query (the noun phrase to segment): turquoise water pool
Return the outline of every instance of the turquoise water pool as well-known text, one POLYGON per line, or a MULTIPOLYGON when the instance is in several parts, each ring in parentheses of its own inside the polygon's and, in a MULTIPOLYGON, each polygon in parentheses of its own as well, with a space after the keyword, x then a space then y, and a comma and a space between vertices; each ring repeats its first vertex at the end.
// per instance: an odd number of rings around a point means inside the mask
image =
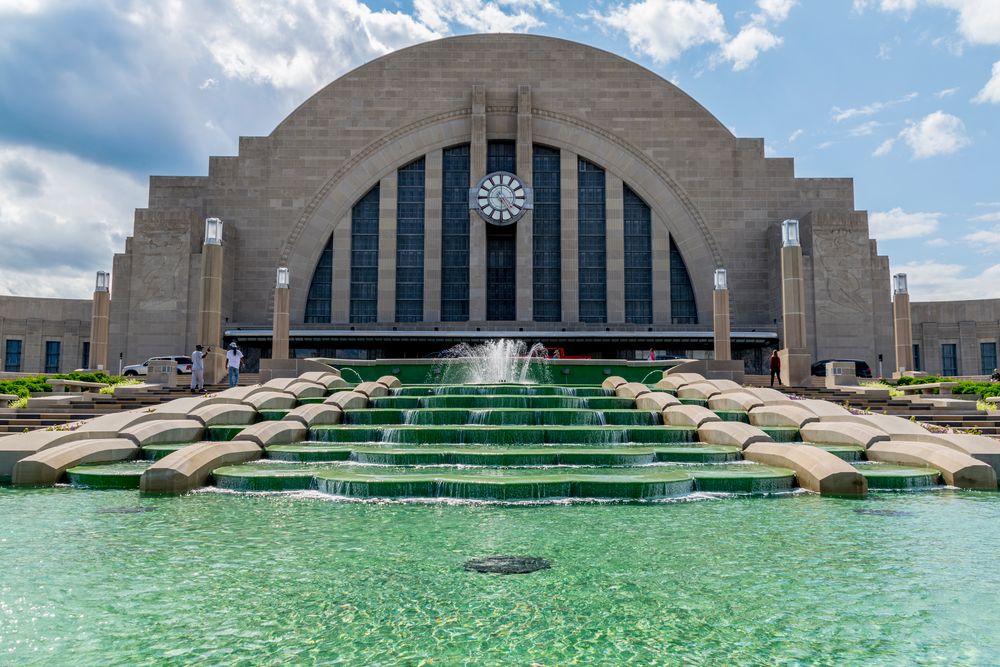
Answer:
POLYGON ((313 664, 375 665, 758 664, 847 665, 987 665, 1000 663, 1000 565, 1000 495, 951 491, 876 494, 862 501, 800 494, 647 504, 591 504, 528 506, 332 502, 309 496, 245 496, 217 493, 141 499, 135 491, 24 490, 0 486, 0 567, 0 665, 313 664), (463 570, 465 560, 494 554, 532 555, 552 560, 551 569, 520 576, 482 575, 463 570), (154 509, 143 513, 116 512, 139 504, 154 509))

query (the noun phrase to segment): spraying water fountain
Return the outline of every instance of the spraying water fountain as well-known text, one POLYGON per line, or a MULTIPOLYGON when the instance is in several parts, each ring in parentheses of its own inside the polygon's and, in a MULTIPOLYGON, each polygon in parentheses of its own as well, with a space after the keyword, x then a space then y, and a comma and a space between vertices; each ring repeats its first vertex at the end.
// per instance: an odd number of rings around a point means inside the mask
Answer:
POLYGON ((448 351, 439 381, 442 385, 464 384, 481 385, 513 383, 518 384, 546 384, 551 382, 551 375, 548 368, 545 347, 540 343, 536 343, 529 348, 525 342, 506 339, 497 339, 473 346, 464 343, 455 346, 448 351))

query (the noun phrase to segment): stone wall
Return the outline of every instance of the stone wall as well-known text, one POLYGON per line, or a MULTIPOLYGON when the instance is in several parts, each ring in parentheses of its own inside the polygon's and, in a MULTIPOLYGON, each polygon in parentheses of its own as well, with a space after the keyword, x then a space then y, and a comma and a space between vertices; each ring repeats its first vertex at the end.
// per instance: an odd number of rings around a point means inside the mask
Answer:
POLYGON ((942 344, 956 344, 958 375, 980 375, 983 370, 981 366, 980 343, 994 343, 1000 351, 1000 299, 987 299, 950 302, 912 302, 911 309, 913 344, 920 347, 920 363, 918 370, 933 374, 942 374, 942 344))
POLYGON ((21 373, 39 373, 45 370, 45 344, 48 340, 61 342, 59 372, 69 372, 82 366, 83 342, 89 342, 92 304, 91 300, 58 299, 0 296, 0 372, 3 371, 4 356, 7 340, 22 340, 21 373))

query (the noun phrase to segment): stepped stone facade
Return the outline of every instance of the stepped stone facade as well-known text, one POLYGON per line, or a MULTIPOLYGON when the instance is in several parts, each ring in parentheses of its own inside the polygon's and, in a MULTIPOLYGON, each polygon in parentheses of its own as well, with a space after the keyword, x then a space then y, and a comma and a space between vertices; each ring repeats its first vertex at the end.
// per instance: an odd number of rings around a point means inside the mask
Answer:
POLYGON ((504 334, 567 349, 567 353, 633 357, 638 350, 708 357, 712 348, 712 278, 716 267, 728 270, 733 354, 758 372, 781 332, 780 227, 783 219, 801 220, 809 352, 814 358, 843 357, 894 363, 888 260, 869 237, 866 212, 855 210, 851 178, 796 178, 792 158, 765 158, 763 139, 738 138, 681 89, 631 61, 578 43, 528 35, 473 35, 440 40, 404 49, 359 67, 314 94, 265 137, 240 137, 238 156, 210 158, 207 176, 150 177, 148 208, 136 211, 132 236, 114 260, 108 358, 134 363, 154 355, 190 352, 198 334, 204 219, 213 216, 224 220, 223 327, 226 339, 239 338, 252 362, 269 355, 275 268, 290 268, 290 356, 418 356, 461 343, 504 334), (533 204, 515 224, 500 226, 485 221, 468 192, 493 171, 513 173, 533 194, 533 204))

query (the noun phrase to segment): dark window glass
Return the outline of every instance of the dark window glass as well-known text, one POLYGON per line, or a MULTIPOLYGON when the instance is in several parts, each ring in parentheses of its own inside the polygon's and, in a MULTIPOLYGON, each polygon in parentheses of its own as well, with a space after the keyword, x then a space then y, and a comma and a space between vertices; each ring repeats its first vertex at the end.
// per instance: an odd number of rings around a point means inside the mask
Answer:
POLYGON ((332 241, 332 234, 321 254, 313 275, 308 293, 304 321, 308 323, 331 323, 332 275, 333 256, 332 241))
POLYGON ((516 173, 516 145, 514 141, 499 140, 488 142, 487 153, 487 173, 491 173, 497 171, 506 171, 512 173, 516 173))
POLYGON ((954 376, 958 374, 957 361, 956 344, 942 344, 942 375, 947 376, 954 376))
POLYGON ((603 323, 607 321, 606 245, 605 173, 603 169, 583 159, 578 160, 578 229, 579 251, 578 279, 579 289, 579 316, 581 322, 603 323))
POLYGON ((470 183, 470 161, 469 144, 444 149, 442 167, 442 244, 441 267, 441 321, 469 321, 469 229, 470 213, 468 203, 470 183))
POLYGON ((378 244, 379 240, 379 186, 377 185, 353 206, 352 212, 350 312, 350 323, 368 323, 377 321, 378 244))
POLYGON ((561 320, 561 201, 560 178, 560 150, 536 145, 533 149, 532 171, 534 204, 532 213, 533 235, 533 320, 541 322, 556 322, 561 320))
POLYGON ((423 318, 424 229, 425 159, 421 158, 397 171, 396 298, 395 320, 399 322, 421 322, 423 318))
POLYGON ((647 324, 652 322, 652 260, 651 237, 651 211, 648 205, 626 185, 624 191, 624 278, 625 300, 625 322, 635 324, 647 324))
POLYGON ((920 345, 918 344, 912 344, 913 356, 913 360, 914 368, 911 370, 920 371, 921 369, 920 345))
POLYGON ((671 319, 673 324, 696 324, 698 321, 696 304, 692 285, 687 268, 679 250, 671 237, 670 246, 671 305, 671 319))
POLYGON ((7 339, 5 343, 5 357, 4 368, 5 372, 21 372, 22 360, 22 353, 23 341, 15 339, 7 339))
POLYGON ((82 359, 81 368, 85 369, 89 368, 90 358, 90 342, 82 342, 82 359))
POLYGON ((990 342, 986 343, 980 343, 981 359, 981 374, 986 375, 992 375, 995 368, 997 368, 997 346, 995 342, 990 342))
POLYGON ((46 341, 45 346, 45 373, 58 373, 60 360, 61 342, 57 341, 46 341))
POLYGON ((509 228, 499 228, 489 225, 487 231, 487 320, 516 320, 516 244, 513 230, 509 228))

